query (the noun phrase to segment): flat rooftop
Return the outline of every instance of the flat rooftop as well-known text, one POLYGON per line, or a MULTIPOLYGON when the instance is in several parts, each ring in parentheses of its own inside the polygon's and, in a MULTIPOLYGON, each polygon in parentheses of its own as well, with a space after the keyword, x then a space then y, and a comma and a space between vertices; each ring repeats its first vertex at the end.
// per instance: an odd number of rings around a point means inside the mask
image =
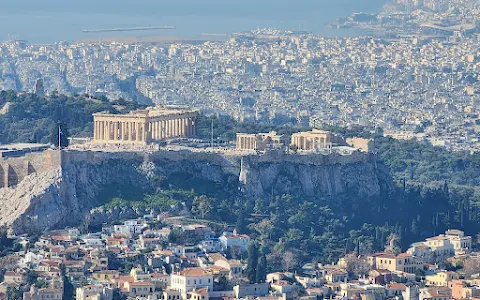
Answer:
POLYGON ((37 152, 45 150, 51 147, 47 144, 29 143, 15 143, 13 144, 8 144, 0 145, 0 158, 3 157, 15 157, 22 156, 26 153, 33 152, 37 152))
POLYGON ((31 143, 16 143, 12 144, 3 144, 5 145, 0 144, 0 151, 5 150, 27 150, 38 149, 42 148, 42 149, 50 147, 51 146, 47 144, 31 143))

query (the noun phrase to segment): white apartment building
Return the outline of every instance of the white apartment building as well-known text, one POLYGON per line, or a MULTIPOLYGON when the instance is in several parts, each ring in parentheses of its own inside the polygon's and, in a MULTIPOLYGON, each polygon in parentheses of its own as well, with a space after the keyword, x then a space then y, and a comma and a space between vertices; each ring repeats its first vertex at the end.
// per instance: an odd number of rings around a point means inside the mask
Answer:
POLYGON ((459 230, 449 230, 444 233, 434 237, 428 238, 424 241, 412 244, 407 252, 413 255, 423 257, 426 262, 439 257, 447 257, 459 254, 467 253, 471 251, 471 246, 472 242, 470 236, 465 236, 463 231, 459 230))
POLYGON ((179 272, 171 274, 170 289, 180 292, 183 298, 186 299, 187 293, 200 288, 206 288, 210 291, 213 291, 213 275, 206 272, 200 268, 187 268, 179 272))

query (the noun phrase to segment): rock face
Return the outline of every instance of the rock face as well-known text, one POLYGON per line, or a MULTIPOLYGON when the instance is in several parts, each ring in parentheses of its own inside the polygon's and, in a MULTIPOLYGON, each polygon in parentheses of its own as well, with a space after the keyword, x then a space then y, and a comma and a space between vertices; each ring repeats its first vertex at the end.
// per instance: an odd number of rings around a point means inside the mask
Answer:
POLYGON ((359 153, 352 156, 292 155, 273 153, 267 155, 251 156, 240 157, 213 153, 182 151, 161 151, 148 154, 138 153, 117 153, 69 151, 62 153, 61 162, 56 168, 26 176, 15 188, 0 188, 0 225, 6 225, 14 233, 31 233, 66 226, 80 225, 87 215, 90 222, 100 224, 105 221, 131 217, 143 212, 120 208, 110 211, 106 214, 95 208, 102 204, 101 199, 109 196, 132 192, 141 195, 147 192, 153 192, 155 184, 159 181, 168 182, 171 186, 192 189, 200 193, 205 189, 214 189, 226 195, 235 195, 251 199, 263 198, 268 199, 274 195, 289 194, 312 198, 337 197, 351 193, 363 198, 380 196, 392 190, 392 181, 385 167, 376 163, 374 156, 359 153), (242 183, 238 180, 242 172, 242 183))

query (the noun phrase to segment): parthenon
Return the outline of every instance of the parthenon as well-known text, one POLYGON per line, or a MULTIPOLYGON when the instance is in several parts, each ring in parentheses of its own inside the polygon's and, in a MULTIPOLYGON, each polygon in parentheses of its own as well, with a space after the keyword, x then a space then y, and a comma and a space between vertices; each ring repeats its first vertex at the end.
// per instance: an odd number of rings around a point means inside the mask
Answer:
POLYGON ((112 144, 147 144, 164 139, 179 137, 190 137, 196 135, 196 119, 200 110, 177 106, 162 106, 160 107, 150 107, 146 109, 134 111, 127 114, 120 114, 98 113, 93 114, 94 120, 94 143, 103 144, 107 143, 112 144))

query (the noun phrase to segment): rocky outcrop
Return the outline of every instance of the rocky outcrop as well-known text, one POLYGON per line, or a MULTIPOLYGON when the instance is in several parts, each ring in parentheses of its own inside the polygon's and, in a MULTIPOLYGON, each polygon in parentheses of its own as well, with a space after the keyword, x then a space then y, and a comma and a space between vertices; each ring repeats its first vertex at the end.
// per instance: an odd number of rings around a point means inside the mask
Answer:
POLYGON ((102 204, 102 199, 125 193, 136 193, 140 196, 147 192, 152 192, 156 184, 161 181, 175 187, 194 189, 199 193, 215 190, 226 197, 234 195, 252 199, 262 198, 267 199, 273 195, 290 194, 313 198, 336 197, 352 193, 364 198, 379 196, 392 190, 392 182, 385 167, 376 163, 373 156, 366 154, 357 154, 347 157, 336 155, 327 156, 317 155, 290 155, 275 153, 259 156, 249 156, 241 157, 213 153, 182 151, 161 151, 148 154, 138 153, 116 153, 77 151, 63 152, 60 165, 52 170, 28 175, 15 189, 6 188, 0 189, 0 225, 7 225, 14 233, 35 232, 71 225, 79 225, 88 215, 88 221, 97 224, 130 217, 149 212, 145 211, 136 211, 130 208, 116 208, 106 211, 96 208, 102 204), (243 182, 238 181, 242 170, 243 182))

